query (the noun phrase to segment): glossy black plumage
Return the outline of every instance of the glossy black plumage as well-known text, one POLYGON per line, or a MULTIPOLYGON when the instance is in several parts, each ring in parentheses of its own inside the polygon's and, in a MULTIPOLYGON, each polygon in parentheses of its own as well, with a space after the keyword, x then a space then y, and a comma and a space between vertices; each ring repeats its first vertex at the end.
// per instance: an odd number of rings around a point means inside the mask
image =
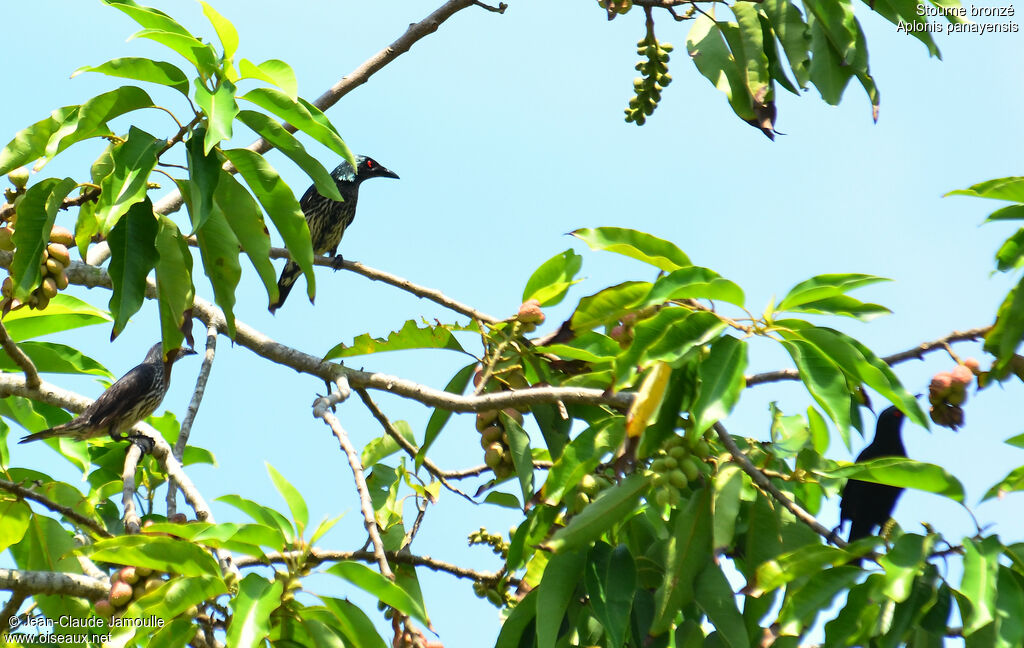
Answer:
POLYGON ((186 348, 172 349, 164 361, 161 343, 157 343, 148 352, 143 362, 132 369, 114 383, 78 416, 64 424, 26 436, 19 443, 57 437, 67 437, 81 440, 98 437, 109 434, 115 441, 123 439, 122 433, 150 415, 159 407, 169 387, 171 368, 176 360, 186 355, 196 354, 193 350, 186 348))
MULTIPOLYGON (((357 205, 359 185, 367 179, 381 177, 398 179, 398 175, 366 156, 357 156, 357 170, 353 171, 352 166, 344 160, 331 174, 344 201, 338 202, 321 195, 315 186, 310 186, 299 201, 309 228, 314 256, 328 254, 335 257, 335 268, 340 267, 341 256, 336 253, 346 229, 354 219, 357 205)), ((289 260, 282 271, 278 282, 279 296, 277 301, 268 308, 272 313, 283 304, 302 271, 297 264, 289 260)))
MULTIPOLYGON (((890 518, 903 488, 849 479, 843 490, 840 506, 840 526, 849 520, 851 524, 848 541, 852 542, 856 540, 870 535, 875 527, 884 525, 890 518)), ((874 440, 857 456, 857 463, 884 457, 907 457, 901 438, 901 428, 904 418, 903 414, 895 407, 889 407, 879 415, 874 440)))

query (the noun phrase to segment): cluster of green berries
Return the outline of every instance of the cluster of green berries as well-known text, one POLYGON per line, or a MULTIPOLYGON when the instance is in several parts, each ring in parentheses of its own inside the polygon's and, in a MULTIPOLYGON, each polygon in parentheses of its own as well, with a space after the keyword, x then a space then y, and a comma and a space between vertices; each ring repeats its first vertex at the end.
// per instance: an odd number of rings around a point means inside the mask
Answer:
POLYGON ((625 111, 626 115, 625 120, 642 126, 645 122, 647 117, 653 114, 661 98, 661 90, 671 82, 671 77, 668 73, 668 64, 673 46, 667 43, 659 43, 653 33, 649 33, 644 39, 638 42, 638 54, 646 57, 634 66, 643 75, 633 81, 635 96, 629 100, 629 106, 625 111))
POLYGON ((653 500, 659 506, 677 506, 692 482, 700 477, 706 465, 703 460, 708 458, 711 452, 710 444, 702 438, 691 444, 682 437, 673 435, 654 456, 648 471, 653 487, 653 500))
POLYGON ((572 496, 567 507, 570 513, 574 514, 578 514, 600 494, 600 492, 606 489, 612 485, 612 479, 607 475, 596 475, 588 473, 582 477, 576 489, 575 495, 572 496))

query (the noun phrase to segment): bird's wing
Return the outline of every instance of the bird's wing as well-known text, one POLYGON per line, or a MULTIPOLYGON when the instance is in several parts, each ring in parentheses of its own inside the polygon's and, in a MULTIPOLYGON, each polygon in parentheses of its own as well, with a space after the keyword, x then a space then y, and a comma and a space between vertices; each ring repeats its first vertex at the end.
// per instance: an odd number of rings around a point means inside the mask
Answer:
POLYGON ((125 409, 138 401, 142 395, 148 393, 158 378, 158 371, 162 371, 163 367, 145 363, 137 366, 132 369, 101 394, 82 416, 88 420, 91 425, 99 427, 106 427, 122 413, 125 409))

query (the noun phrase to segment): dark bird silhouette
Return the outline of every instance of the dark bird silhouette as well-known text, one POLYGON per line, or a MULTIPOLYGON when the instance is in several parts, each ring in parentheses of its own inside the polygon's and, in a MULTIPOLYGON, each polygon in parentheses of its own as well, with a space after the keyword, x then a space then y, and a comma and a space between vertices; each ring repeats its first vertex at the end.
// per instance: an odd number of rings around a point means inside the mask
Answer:
MULTIPOLYGON (((328 254, 334 257, 333 264, 336 270, 341 267, 342 257, 337 250, 346 229, 354 220, 358 197, 359 185, 367 179, 379 177, 399 179, 398 175, 366 156, 356 156, 357 168, 354 172, 348 161, 343 161, 331 174, 344 201, 335 201, 320 194, 314 186, 309 187, 301 199, 300 204, 309 228, 314 256, 328 254)), ((281 273, 278 284, 279 294, 277 302, 270 305, 269 310, 273 313, 283 304, 301 272, 297 264, 289 260, 281 273)))
POLYGON ((108 434, 117 442, 123 439, 122 433, 150 415, 158 408, 168 390, 172 365, 179 358, 197 353, 189 348, 171 349, 164 360, 161 343, 157 343, 148 352, 144 361, 115 382, 78 416, 64 424, 26 436, 20 440, 20 444, 47 438, 66 437, 81 440, 98 437, 108 434))
MULTIPOLYGON (((852 523, 847 541, 852 542, 858 539, 869 536, 875 527, 884 525, 890 518, 896 503, 904 488, 850 479, 846 484, 842 492, 840 507, 840 528, 848 520, 852 523)), ((884 457, 907 457, 901 438, 901 428, 904 418, 902 412, 895 407, 888 407, 878 418, 874 440, 857 456, 857 463, 884 457)))

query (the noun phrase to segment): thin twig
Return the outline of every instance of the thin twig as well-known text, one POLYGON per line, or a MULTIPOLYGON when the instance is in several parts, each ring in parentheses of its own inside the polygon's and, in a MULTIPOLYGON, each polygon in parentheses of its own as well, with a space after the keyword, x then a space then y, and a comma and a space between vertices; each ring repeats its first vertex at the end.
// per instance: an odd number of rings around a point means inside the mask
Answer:
POLYGON ((364 519, 364 525, 374 550, 373 552, 378 564, 381 574, 394 581, 394 575, 390 568, 377 527, 374 510, 358 452, 351 443, 347 434, 329 408, 320 406, 316 409, 320 412, 318 416, 330 427, 347 457, 352 470, 360 500, 360 504, 364 519))
MULTIPOLYGON (((378 421, 389 436, 411 457, 415 460, 419 449, 402 436, 376 404, 365 389, 359 388, 355 390, 371 413, 378 421)), ((429 458, 424 457, 422 466, 432 475, 438 479, 445 488, 475 504, 477 503, 473 498, 448 482, 443 472, 429 458)))
POLYGON ((41 379, 37 370, 33 362, 16 343, 10 336, 5 326, 0 321, 0 345, 10 358, 24 371, 26 378, 26 385, 33 389, 38 388, 41 383, 41 379))
POLYGON ((123 485, 122 504, 124 512, 123 516, 125 532, 130 535, 139 533, 141 521, 135 507, 134 498, 136 493, 135 480, 135 474, 142 455, 142 450, 139 444, 132 442, 127 448, 122 476, 123 485))
MULTIPOLYGON (((482 572, 425 556, 402 552, 385 552, 387 559, 393 563, 427 567, 431 570, 448 573, 456 577, 486 583, 496 582, 504 576, 504 572, 482 572)), ((309 564, 314 565, 326 562, 358 561, 371 563, 377 561, 377 556, 371 551, 333 551, 314 549, 310 553, 308 559, 309 564)), ((263 558, 248 556, 240 556, 237 563, 241 567, 260 565, 279 564, 300 557, 300 552, 288 552, 283 554, 279 553, 269 553, 263 558)), ((509 583, 513 586, 518 585, 518 580, 510 578, 509 583)))
MULTIPOLYGON (((925 355, 934 351, 944 349, 951 343, 976 340, 984 336, 991 330, 992 326, 986 326, 960 331, 955 331, 939 339, 922 343, 910 349, 880 358, 882 361, 891 366, 913 359, 922 360, 925 355)), ((789 380, 799 380, 799 372, 795 369, 785 369, 756 374, 746 377, 746 383, 747 387, 765 383, 789 380)))
POLYGON ((105 538, 114 537, 102 525, 69 507, 62 505, 19 484, 5 480, 0 480, 0 489, 10 492, 22 498, 36 502, 49 509, 62 515, 79 526, 89 529, 99 536, 105 538))
POLYGON ((16 628, 18 624, 14 624, 16 614, 28 596, 26 592, 19 590, 13 590, 9 599, 0 612, 0 618, 7 628, 1 635, 16 628))
MULTIPOLYGON (((217 331, 215 327, 208 327, 205 353, 203 362, 200 369, 191 401, 181 425, 179 435, 173 448, 173 456, 180 462, 183 457, 194 421, 203 398, 216 351, 217 331)), ((169 479, 166 501, 168 518, 176 513, 176 501, 177 485, 173 479, 169 479)))
POLYGON ((775 486, 765 474, 753 464, 750 460, 738 447, 732 437, 720 422, 716 422, 713 427, 720 440, 743 471, 747 473, 760 488, 766 491, 787 510, 817 533, 828 540, 832 540, 839 548, 844 548, 847 543, 840 538, 834 537, 831 530, 820 524, 814 516, 797 504, 775 486))
MULTIPOLYGON (((478 466, 461 470, 449 471, 445 471, 441 473, 446 479, 463 479, 478 476, 493 469, 485 465, 478 466)), ((545 470, 550 469, 554 463, 550 461, 536 460, 532 462, 534 469, 545 470)))

